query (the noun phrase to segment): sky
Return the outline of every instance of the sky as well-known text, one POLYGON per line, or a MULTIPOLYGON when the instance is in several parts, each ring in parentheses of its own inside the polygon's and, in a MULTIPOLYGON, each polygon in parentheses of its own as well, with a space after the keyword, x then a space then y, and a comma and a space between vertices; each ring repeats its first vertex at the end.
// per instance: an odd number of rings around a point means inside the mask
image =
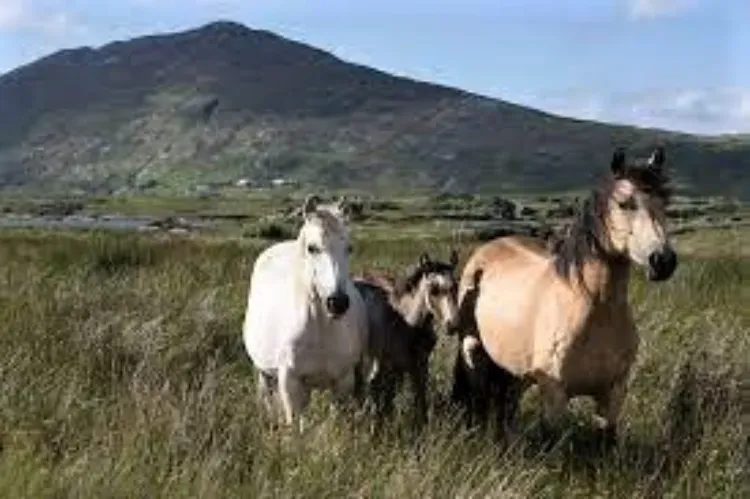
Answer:
POLYGON ((59 49, 103 44, 142 35, 188 29, 219 19, 236 21, 257 29, 265 29, 329 51, 341 58, 405 76, 449 85, 562 115, 705 134, 750 133, 750 33, 750 0, 253 0, 0 0, 0 74, 59 49))

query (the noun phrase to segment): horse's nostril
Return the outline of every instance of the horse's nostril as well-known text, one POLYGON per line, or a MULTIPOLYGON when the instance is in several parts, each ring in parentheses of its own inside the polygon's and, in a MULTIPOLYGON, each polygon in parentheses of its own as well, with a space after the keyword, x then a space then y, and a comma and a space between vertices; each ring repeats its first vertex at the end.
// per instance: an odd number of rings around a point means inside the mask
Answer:
POLYGON ((668 279, 673 273, 677 265, 677 254, 670 248, 666 248, 662 251, 657 251, 650 254, 648 258, 649 269, 648 273, 651 280, 660 281, 668 279))
POLYGON ((654 252, 649 255, 648 260, 650 266, 652 267, 656 267, 659 265, 660 257, 658 253, 654 252))
POLYGON ((326 306, 329 312, 335 315, 340 315, 346 312, 348 309, 350 301, 349 296, 345 293, 337 293, 330 296, 326 299, 326 306))
POLYGON ((676 263, 676 253, 670 247, 662 251, 656 251, 650 254, 648 259, 649 263, 652 267, 670 267, 676 263))

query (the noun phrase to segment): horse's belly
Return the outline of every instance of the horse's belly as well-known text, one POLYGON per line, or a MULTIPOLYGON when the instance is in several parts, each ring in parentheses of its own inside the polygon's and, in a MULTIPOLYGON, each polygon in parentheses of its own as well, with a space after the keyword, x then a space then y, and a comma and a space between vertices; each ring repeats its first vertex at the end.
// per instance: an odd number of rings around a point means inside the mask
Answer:
POLYGON ((530 334, 516 323, 504 319, 498 310, 487 311, 483 309, 494 306, 489 300, 485 301, 480 300, 477 304, 477 324, 482 342, 488 354, 495 363, 518 376, 524 376, 531 367, 533 342, 530 334))
POLYGON ((530 298, 534 297, 535 279, 512 279, 506 282, 503 278, 495 277, 487 286, 483 284, 481 292, 477 298, 475 317, 482 342, 490 357, 500 366, 518 376, 525 376, 532 370, 535 359, 534 343, 535 322, 538 309, 530 298))

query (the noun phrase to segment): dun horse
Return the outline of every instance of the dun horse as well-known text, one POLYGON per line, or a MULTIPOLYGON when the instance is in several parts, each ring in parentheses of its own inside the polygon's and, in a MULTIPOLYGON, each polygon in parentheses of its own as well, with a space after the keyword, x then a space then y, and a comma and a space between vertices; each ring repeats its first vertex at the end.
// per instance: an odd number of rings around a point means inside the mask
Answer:
POLYGON ((429 357, 436 343, 435 322, 450 330, 455 327, 457 316, 457 280, 453 274, 458 261, 458 255, 453 250, 449 263, 432 260, 427 253, 422 255, 416 268, 402 280, 397 281, 389 277, 370 274, 354 280, 366 304, 369 326, 368 358, 374 363, 367 384, 376 405, 379 418, 389 414, 393 411, 393 401, 405 374, 409 377, 414 395, 414 406, 417 424, 422 425, 427 420, 428 367, 429 357))
MULTIPOLYGON (((494 240, 478 248, 469 259, 462 275, 459 294, 462 328, 476 331, 464 337, 456 371, 463 376, 455 378, 454 397, 459 398, 460 392, 477 385, 467 384, 466 372, 481 366, 482 357, 493 366, 495 387, 510 403, 506 411, 501 411, 504 425, 512 422, 520 396, 533 383, 539 386, 543 407, 542 428, 548 431, 558 422, 571 397, 592 396, 596 403, 597 420, 607 441, 614 442, 618 419, 626 394, 627 379, 637 351, 639 340, 628 298, 628 284, 633 263, 645 268, 649 281, 663 281, 671 277, 677 266, 677 258, 667 235, 665 214, 670 192, 664 166, 665 152, 659 147, 649 158, 628 162, 622 149, 616 150, 611 161, 611 174, 586 200, 578 217, 562 240, 550 248, 537 239, 513 236, 494 240)), ((475 372, 480 379, 485 373, 475 372)))
POLYGON ((291 425, 307 404, 312 389, 332 389, 336 400, 342 402, 355 389, 355 372, 367 342, 367 321, 363 302, 349 275, 349 236, 346 205, 343 200, 336 205, 322 205, 317 196, 309 196, 302 209, 304 222, 296 239, 275 244, 261 253, 254 264, 243 329, 244 346, 258 372, 259 397, 270 408, 271 397, 277 388, 286 422, 291 425))

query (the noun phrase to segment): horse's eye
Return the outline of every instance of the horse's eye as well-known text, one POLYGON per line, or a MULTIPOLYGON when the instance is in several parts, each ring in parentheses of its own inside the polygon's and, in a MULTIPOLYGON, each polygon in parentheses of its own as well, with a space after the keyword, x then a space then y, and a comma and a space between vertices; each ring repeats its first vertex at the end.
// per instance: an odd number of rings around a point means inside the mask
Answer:
POLYGON ((312 254, 316 254, 320 253, 320 248, 317 246, 313 244, 311 244, 307 246, 307 249, 308 253, 312 254))
POLYGON ((441 290, 439 286, 437 285, 431 285, 429 289, 429 293, 434 296, 436 296, 440 294, 441 292, 441 290))

